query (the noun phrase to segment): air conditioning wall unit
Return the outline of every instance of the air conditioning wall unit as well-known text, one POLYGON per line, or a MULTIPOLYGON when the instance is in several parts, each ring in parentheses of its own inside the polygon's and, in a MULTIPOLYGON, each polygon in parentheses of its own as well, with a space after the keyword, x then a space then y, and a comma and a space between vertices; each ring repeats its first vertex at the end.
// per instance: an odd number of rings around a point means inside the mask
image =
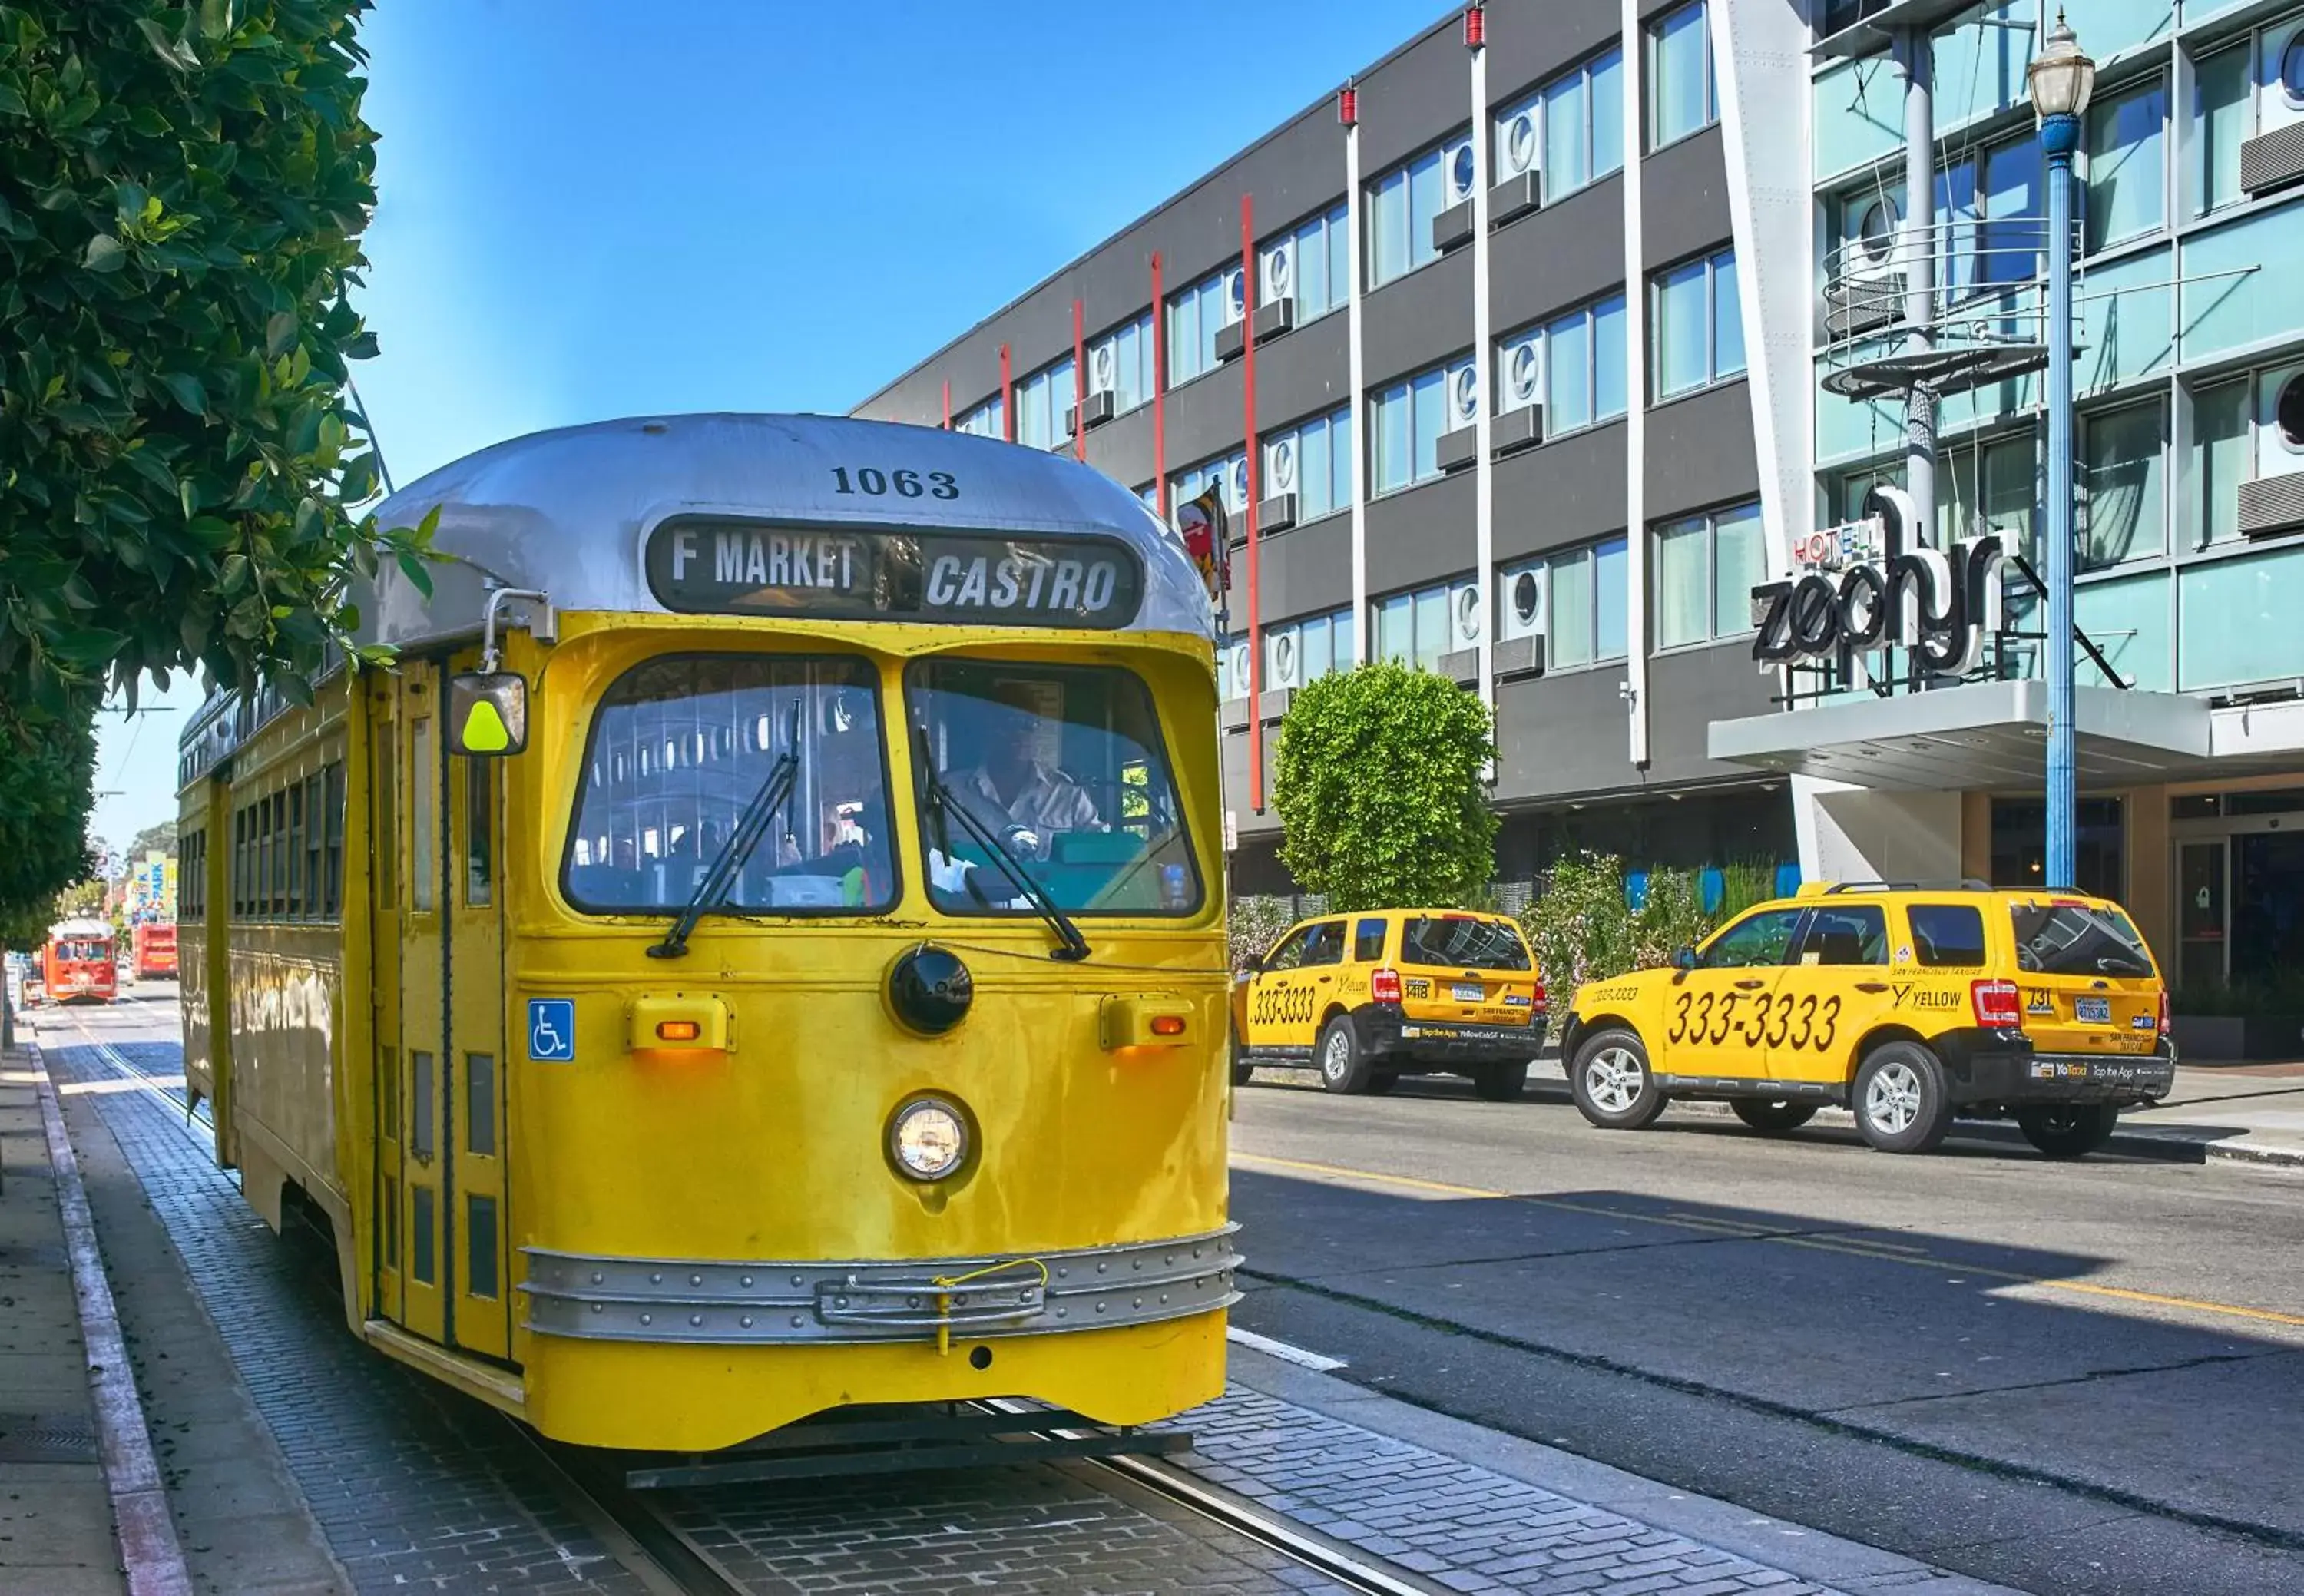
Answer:
POLYGON ((1472 237, 1475 152, 1468 139, 1442 152, 1447 203, 1433 218, 1431 242, 1436 252, 1444 253, 1468 243, 1472 237))
POLYGON ((1510 340, 1499 349, 1496 377, 1499 412, 1492 432, 1492 450, 1498 458, 1531 447, 1544 440, 1545 344, 1541 332, 1534 329, 1510 340))
POLYGON ((1901 209, 1897 200, 1888 193, 1867 192, 1844 199, 1836 268, 1827 279, 1825 293, 1826 333, 1833 337, 1852 336, 1895 323, 1903 316, 1904 274, 1900 251, 1901 209))
POLYGON ((1480 368, 1477 362, 1467 362, 1449 370, 1446 379, 1447 414, 1451 429, 1436 440, 1436 462, 1444 472, 1460 470, 1473 463, 1477 457, 1477 423, 1480 402, 1480 368))
POLYGON ((1301 650, 1300 641, 1293 626, 1276 632, 1270 641, 1267 655, 1270 679, 1264 684, 1269 689, 1292 690, 1299 685, 1301 650))
POLYGON ((1293 235, 1281 239, 1266 250, 1261 259, 1259 302, 1268 302, 1294 297, 1295 289, 1294 277, 1297 242, 1293 235))
POLYGON ((2273 191, 2304 181, 2304 12, 2262 28, 2257 36, 2253 92, 2256 135, 2243 141, 2240 151, 2240 185, 2250 195, 2273 191))
POLYGON ((1495 153, 1497 179, 1490 190, 1488 202, 1491 226, 1500 226, 1541 207, 1543 201, 1540 141, 1537 111, 1532 107, 1509 117, 1498 127, 1495 153))
POLYGON ((1115 413, 1114 395, 1108 390, 1097 390, 1088 395, 1084 406, 1067 406, 1064 414, 1064 432, 1066 437, 1077 437, 1083 428, 1092 429, 1110 421, 1115 413))
POLYGON ((2254 477, 2238 485, 2238 530, 2245 536, 2260 539, 2304 530, 2304 361, 2258 372, 2256 380, 2254 431, 2256 445, 2254 477))

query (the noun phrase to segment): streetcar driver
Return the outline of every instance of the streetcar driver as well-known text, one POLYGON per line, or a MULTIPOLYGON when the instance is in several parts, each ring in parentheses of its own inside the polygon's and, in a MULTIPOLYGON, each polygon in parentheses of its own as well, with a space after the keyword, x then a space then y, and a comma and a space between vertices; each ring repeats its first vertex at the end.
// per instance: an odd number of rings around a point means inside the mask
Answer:
POLYGON ((948 787, 971 814, 996 834, 1021 828, 1032 835, 1035 852, 1052 831, 1103 829, 1095 803, 1084 788, 1069 776, 1038 759, 1033 749, 1042 720, 1027 691, 1013 683, 996 687, 984 706, 975 763, 944 774, 948 787))

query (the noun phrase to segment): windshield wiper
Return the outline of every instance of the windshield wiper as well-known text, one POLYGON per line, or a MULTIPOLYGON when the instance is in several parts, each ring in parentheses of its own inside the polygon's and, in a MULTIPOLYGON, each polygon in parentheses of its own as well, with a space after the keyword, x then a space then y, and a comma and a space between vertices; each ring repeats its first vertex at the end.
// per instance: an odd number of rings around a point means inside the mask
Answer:
POLYGON ((947 861, 953 860, 948 819, 955 814, 970 837, 996 859, 1000 866, 1059 938, 1060 946, 1048 955, 1054 961, 1076 962, 1088 958, 1091 949, 1076 925, 1061 909, 1040 884, 1032 879, 1014 853, 997 835, 960 801, 935 768, 927 727, 916 727, 916 760, 922 776, 930 821, 941 853, 947 861))
POLYGON ((689 937, 705 914, 724 906, 730 883, 748 861, 774 815, 790 794, 799 770, 797 713, 795 709, 793 738, 771 768, 697 888, 663 939, 645 950, 649 957, 665 959, 684 956, 689 937))

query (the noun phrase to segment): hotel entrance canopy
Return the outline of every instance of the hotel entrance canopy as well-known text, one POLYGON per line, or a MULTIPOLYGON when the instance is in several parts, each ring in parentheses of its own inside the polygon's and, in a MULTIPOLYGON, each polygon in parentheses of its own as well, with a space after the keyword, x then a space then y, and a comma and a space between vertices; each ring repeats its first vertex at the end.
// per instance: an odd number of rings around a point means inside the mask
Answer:
MULTIPOLYGON (((1885 698, 1863 693, 1792 710, 1712 724, 1707 734, 1710 758, 1875 789, 1951 790, 2037 788, 2044 785, 2048 707, 2047 685, 2037 679, 1986 681, 1885 698)), ((2207 770, 2212 752, 2212 709, 2205 700, 2184 695, 2084 686, 2077 689, 2078 771, 2082 786, 2103 790, 2187 779, 2207 770)))

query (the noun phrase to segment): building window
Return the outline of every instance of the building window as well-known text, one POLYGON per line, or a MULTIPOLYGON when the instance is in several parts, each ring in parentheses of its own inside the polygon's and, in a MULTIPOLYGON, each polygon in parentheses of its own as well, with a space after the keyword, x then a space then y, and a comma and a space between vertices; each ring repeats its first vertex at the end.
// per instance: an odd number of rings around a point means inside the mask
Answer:
POLYGON ((1471 411, 1478 408, 1478 378, 1470 357, 1429 369, 1377 392, 1374 396, 1371 445, 1376 492, 1379 495, 1401 489, 1440 475, 1436 449, 1439 436, 1472 420, 1462 400, 1469 389, 1471 411))
POLYGON ((1704 0, 1697 1, 1664 15, 1647 30, 1648 148, 1657 149, 1718 121, 1718 109, 1704 0))
POLYGON ((1368 272, 1370 288, 1379 287, 1437 258, 1432 237, 1434 219, 1447 207, 1470 196, 1473 152, 1469 140, 1459 139, 1429 151, 1381 176, 1369 188, 1368 272))
POLYGON ((1537 166, 1541 169, 1544 201, 1547 204, 1621 168, 1622 160, 1622 76, 1621 50, 1610 50, 1559 76, 1502 113, 1494 122, 1495 172, 1509 179, 1537 166))
POLYGON ((1346 206, 1340 204, 1259 250, 1259 302, 1271 302, 1286 297, 1294 300, 1294 321, 1299 326, 1344 305, 1349 296, 1351 238, 1346 206))
POLYGON ((1741 373, 1746 366, 1733 250, 1725 251, 1670 269, 1652 279, 1650 286, 1651 338, 1648 381, 1657 403, 1741 373))
POLYGON ((1171 505, 1178 506, 1197 497, 1212 482, 1219 484, 1227 514, 1234 517, 1244 514, 1247 507, 1248 477, 1244 451, 1239 450, 1187 469, 1172 479, 1171 505))
POLYGON ((2240 185, 2240 150, 2252 132, 2250 64, 2250 45, 2246 41, 2199 59, 2194 65, 2190 203, 2194 215, 2201 215, 2246 198, 2240 185))
POLYGON ((1029 447, 1050 450, 1069 445, 1072 434, 1065 421, 1076 398, 1075 362, 1069 357, 1030 376, 1015 385, 1016 441, 1029 447))
POLYGON ((1621 536, 1553 556, 1548 562, 1547 582, 1551 614, 1547 632, 1550 668, 1571 668, 1625 658, 1627 651, 1627 601, 1628 548, 1626 539, 1621 536))
POLYGON ((1759 505, 1755 503, 1661 524, 1656 528, 1655 615, 1657 648, 1668 649, 1738 636, 1751 632, 1750 597, 1752 590, 1766 579, 1759 505))
POLYGON ((1545 429, 1547 438, 1619 416, 1625 411, 1625 318, 1623 297, 1619 294, 1566 313, 1541 326, 1521 329, 1497 341, 1495 386, 1499 412, 1509 412, 1540 401, 1545 406, 1545 429))
POLYGON ((1986 530, 2015 534, 2012 551, 2031 557, 2037 471, 2034 437, 2029 429, 1988 442, 1969 441, 1945 446, 1940 452, 1937 514, 1938 541, 1943 548, 1986 530))
POLYGON ((2164 552, 2164 401, 2156 398, 2082 417, 2080 499, 2082 514, 2081 569, 2091 570, 2164 552))
POLYGON ((953 427, 956 431, 998 439, 1005 438, 1005 412, 1004 399, 996 394, 955 420, 953 427))
POLYGON ((1114 414, 1124 413, 1148 402, 1154 395, 1155 352, 1152 313, 1148 311, 1097 339, 1088 349, 1088 388, 1091 393, 1108 392, 1113 395, 1114 414))
POLYGON ((2164 81, 2156 74, 2144 83, 2099 101, 2088 113, 2088 174, 2084 203, 2084 247, 2088 253, 2159 230, 2164 223, 2164 163, 2166 95, 2164 81))
POLYGON ((1349 408, 1304 422, 1265 442, 1260 488, 1266 496, 1297 493, 1296 520, 1299 524, 1349 507, 1351 497, 1349 408))
POLYGON ((1265 683, 1275 688, 1298 688, 1337 670, 1351 668, 1355 649, 1350 607, 1315 615, 1264 629, 1266 649, 1265 683))
POLYGON ((1169 299, 1167 378, 1171 388, 1213 369, 1218 363, 1215 349, 1219 331, 1241 317, 1244 290, 1237 266, 1218 270, 1169 299))
POLYGON ((2255 436, 2251 422, 2253 379, 2245 377, 2199 389, 2190 397, 2196 491, 2193 535, 2197 548, 2240 539, 2237 497, 2240 484, 2254 476, 2255 436))
POLYGON ((1376 632, 1375 656, 1381 660, 1412 665, 1427 670, 1436 670, 1444 654, 1478 646, 1480 620, 1478 586, 1467 580, 1433 585, 1376 600, 1371 605, 1376 632))

